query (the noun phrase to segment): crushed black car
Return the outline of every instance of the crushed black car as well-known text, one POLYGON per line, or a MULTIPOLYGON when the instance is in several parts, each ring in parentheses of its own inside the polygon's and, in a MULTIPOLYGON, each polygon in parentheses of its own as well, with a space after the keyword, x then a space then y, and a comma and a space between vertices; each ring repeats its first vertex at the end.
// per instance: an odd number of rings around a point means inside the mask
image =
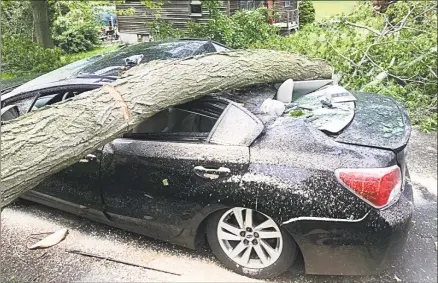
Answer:
MULTIPOLYGON (((307 274, 362 275, 378 272, 387 266, 403 248, 410 225, 413 207, 412 189, 407 179, 406 150, 411 128, 406 110, 395 99, 375 94, 356 92, 329 92, 336 87, 331 81, 295 82, 292 101, 279 111, 272 106, 277 104, 283 84, 258 86, 214 94, 167 109, 149 118, 129 132, 84 157, 79 162, 48 178, 22 197, 33 201, 92 219, 109 225, 194 249, 203 243, 205 235, 214 255, 228 268, 242 274, 258 278, 270 278, 282 273, 292 266, 300 251, 303 256, 307 274)), ((109 55, 83 62, 30 82, 2 96, 2 106, 16 109, 9 119, 70 98, 114 80, 122 66, 158 59, 180 58, 227 48, 207 40, 183 40, 163 43, 145 43, 109 55), (150 54, 149 45, 154 46, 155 53, 159 58, 150 54)))

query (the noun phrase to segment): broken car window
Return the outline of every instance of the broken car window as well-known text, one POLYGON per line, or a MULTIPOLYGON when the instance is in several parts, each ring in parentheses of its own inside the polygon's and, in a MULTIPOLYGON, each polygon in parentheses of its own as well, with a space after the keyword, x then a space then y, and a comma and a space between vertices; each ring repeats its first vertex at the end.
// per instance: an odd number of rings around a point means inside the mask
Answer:
POLYGON ((209 133, 213 127, 217 119, 186 110, 175 108, 170 108, 160 112, 149 118, 133 129, 132 133, 137 134, 160 133, 191 133, 195 132, 200 133, 209 133))
POLYGON ((124 135, 125 138, 148 139, 157 139, 158 135, 163 140, 171 139, 172 140, 180 138, 183 139, 196 136, 198 140, 206 140, 206 139, 224 110, 228 104, 228 102, 209 97, 189 102, 185 104, 170 108, 160 112, 147 119, 132 130, 131 132, 124 135))
POLYGON ((126 64, 125 59, 131 56, 142 56, 141 63, 146 63, 155 60, 162 60, 180 58, 196 55, 197 51, 206 43, 203 41, 195 41, 191 42, 181 41, 169 42, 165 43, 159 42, 154 42, 140 43, 125 47, 123 49, 114 51, 106 55, 103 55, 101 59, 94 62, 85 67, 81 71, 81 73, 94 73, 106 68, 117 66, 123 66, 126 64))

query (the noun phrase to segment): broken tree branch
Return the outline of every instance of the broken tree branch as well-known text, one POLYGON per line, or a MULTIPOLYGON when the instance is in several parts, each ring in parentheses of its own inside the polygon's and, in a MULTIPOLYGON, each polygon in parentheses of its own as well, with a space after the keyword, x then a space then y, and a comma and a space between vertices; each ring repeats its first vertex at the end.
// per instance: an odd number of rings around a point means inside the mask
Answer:
POLYGON ((412 82, 422 84, 436 84, 436 82, 414 80, 413 81, 411 76, 411 78, 403 78, 399 76, 389 73, 388 71, 378 64, 367 54, 366 55, 368 59, 372 64, 373 65, 382 71, 382 73, 386 73, 386 75, 393 78, 405 83, 408 82, 412 82))
POLYGON ((1 139, 1 187, 2 193, 1 208, 32 188, 45 178, 75 163, 95 149, 120 136, 140 123, 147 118, 169 107, 189 101, 214 92, 260 84, 282 82, 288 79, 299 80, 327 79, 332 77, 332 68, 323 60, 310 60, 298 55, 282 52, 266 50, 249 50, 245 51, 230 51, 210 54, 172 61, 156 62, 131 68, 124 76, 108 86, 82 94, 70 99, 22 116, 3 125, 1 139))
POLYGON ((377 35, 381 35, 383 34, 379 31, 375 29, 368 26, 363 25, 354 23, 352 22, 347 21, 333 20, 332 23, 340 23, 344 24, 358 28, 365 29, 377 35))
POLYGON ((336 49, 330 42, 331 41, 326 40, 328 41, 326 41, 333 50, 340 56, 349 62, 354 66, 357 67, 356 63, 349 58, 348 58, 337 50, 336 49))

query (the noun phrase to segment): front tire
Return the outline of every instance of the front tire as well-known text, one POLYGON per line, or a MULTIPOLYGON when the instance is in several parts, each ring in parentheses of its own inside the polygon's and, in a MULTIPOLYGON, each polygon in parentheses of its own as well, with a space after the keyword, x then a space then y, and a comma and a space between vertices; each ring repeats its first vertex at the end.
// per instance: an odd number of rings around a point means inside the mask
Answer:
POLYGON ((259 279, 263 279, 272 278, 281 274, 290 268, 296 259, 297 253, 297 248, 295 243, 291 237, 285 230, 278 226, 272 218, 260 212, 251 209, 235 207, 231 209, 215 213, 209 220, 207 224, 207 239, 212 250, 217 259, 227 267, 237 273, 247 276, 259 279))

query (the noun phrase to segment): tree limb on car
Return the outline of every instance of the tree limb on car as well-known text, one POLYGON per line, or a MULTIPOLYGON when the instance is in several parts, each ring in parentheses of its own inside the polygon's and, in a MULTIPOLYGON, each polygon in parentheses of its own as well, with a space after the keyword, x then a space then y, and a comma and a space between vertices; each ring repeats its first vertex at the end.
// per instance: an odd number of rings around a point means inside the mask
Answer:
POLYGON ((1 207, 5 206, 25 192, 33 188, 45 178, 79 161, 82 157, 133 128, 147 118, 169 107, 189 101, 214 92, 260 84, 282 82, 290 78, 297 80, 327 79, 332 77, 332 69, 326 62, 319 60, 310 60, 294 54, 265 50, 253 50, 251 51, 230 51, 205 55, 173 61, 154 62, 132 68, 116 81, 103 87, 77 96, 73 98, 22 116, 2 126, 1 143, 1 186, 2 192, 1 207))

